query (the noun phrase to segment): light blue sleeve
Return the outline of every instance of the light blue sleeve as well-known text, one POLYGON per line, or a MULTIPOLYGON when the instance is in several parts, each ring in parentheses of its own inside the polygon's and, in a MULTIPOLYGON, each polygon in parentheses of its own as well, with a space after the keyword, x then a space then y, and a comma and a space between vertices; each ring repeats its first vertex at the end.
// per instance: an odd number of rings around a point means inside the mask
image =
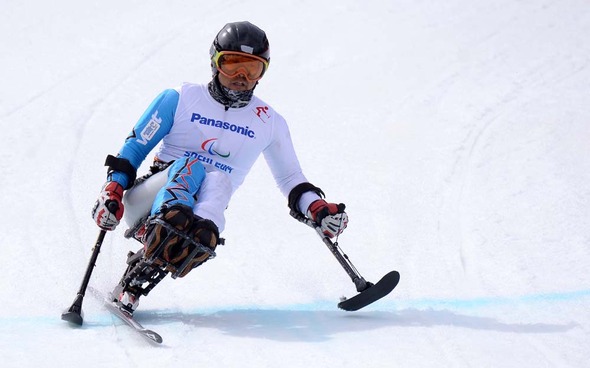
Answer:
MULTIPOLYGON (((127 159, 133 167, 137 170, 150 152, 169 132, 173 124, 177 106, 179 99, 179 92, 173 89, 168 89, 158 95, 142 115, 123 145, 117 157, 127 159)), ((108 180, 112 180, 117 182, 126 188, 130 178, 124 173, 119 171, 115 171, 109 174, 108 180)))

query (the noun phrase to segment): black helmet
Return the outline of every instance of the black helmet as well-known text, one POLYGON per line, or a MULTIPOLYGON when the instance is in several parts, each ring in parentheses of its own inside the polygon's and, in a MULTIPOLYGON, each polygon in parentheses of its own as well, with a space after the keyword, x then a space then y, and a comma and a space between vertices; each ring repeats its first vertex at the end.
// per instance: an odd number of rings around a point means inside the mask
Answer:
POLYGON ((218 33, 214 40, 210 50, 210 55, 213 59, 215 52, 226 51, 235 51, 250 54, 264 58, 268 63, 270 60, 270 52, 268 40, 264 31, 250 22, 244 21, 242 22, 235 22, 226 24, 218 33))
POLYGON ((266 34, 263 30, 257 27, 253 24, 249 22, 235 22, 226 24, 217 35, 211 46, 211 57, 217 51, 236 51, 259 56, 267 61, 270 61, 270 51, 266 34))

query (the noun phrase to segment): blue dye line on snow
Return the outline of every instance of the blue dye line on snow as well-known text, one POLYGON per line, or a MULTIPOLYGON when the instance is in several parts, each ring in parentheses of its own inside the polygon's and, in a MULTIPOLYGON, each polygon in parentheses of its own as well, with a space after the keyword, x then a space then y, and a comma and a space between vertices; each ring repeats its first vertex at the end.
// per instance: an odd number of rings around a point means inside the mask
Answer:
MULTIPOLYGON (((404 300, 395 297, 395 291, 388 296, 366 307, 358 312, 367 311, 394 312, 406 309, 415 309, 424 310, 428 309, 441 310, 445 309, 452 310, 474 310, 489 307, 526 305, 548 303, 562 303, 579 301, 590 297, 590 289, 566 292, 545 293, 507 297, 452 298, 429 298, 404 300)), ((268 306, 270 305, 227 305, 215 307, 196 308, 187 312, 193 314, 213 314, 230 310, 241 310, 246 311, 250 310, 289 311, 338 311, 337 306, 338 300, 330 301, 323 300, 310 303, 268 306)))
MULTIPOLYGON (((395 297, 395 293, 366 307, 362 311, 394 312, 407 309, 458 310, 473 310, 490 307, 528 305, 535 304, 576 302, 590 297, 590 289, 565 292, 545 293, 508 297, 453 298, 428 298, 403 300, 395 297)), ((186 313, 206 315, 233 310, 254 311, 330 311, 339 312, 336 306, 338 301, 318 301, 310 303, 285 305, 227 305, 215 307, 196 308, 186 313)), ((56 312, 56 316, 32 316, 28 317, 18 316, 0 317, 3 329, 9 329, 13 326, 29 325, 33 328, 40 325, 62 325, 66 323, 60 319, 60 313, 56 312)), ((97 326, 111 325, 116 318, 105 312, 84 320, 86 326, 99 325, 97 326)), ((157 311, 156 314, 167 315, 165 311, 157 311)))
POLYGON ((489 307, 508 305, 525 305, 543 303, 551 303, 576 301, 590 297, 590 289, 582 290, 566 292, 544 293, 528 295, 508 297, 490 297, 468 298, 464 299, 458 298, 450 299, 442 298, 438 299, 430 298, 407 300, 385 301, 386 305, 398 310, 401 308, 432 309, 475 309, 489 307))

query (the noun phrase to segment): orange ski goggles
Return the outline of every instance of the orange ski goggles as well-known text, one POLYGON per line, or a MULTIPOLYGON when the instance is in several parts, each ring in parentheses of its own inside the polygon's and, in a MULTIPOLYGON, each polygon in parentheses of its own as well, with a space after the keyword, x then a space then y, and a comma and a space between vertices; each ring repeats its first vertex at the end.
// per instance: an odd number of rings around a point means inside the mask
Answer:
POLYGON ((252 82, 257 81, 262 78, 269 65, 269 62, 263 58, 245 53, 232 51, 216 51, 212 58, 212 60, 218 71, 227 77, 232 78, 240 74, 244 75, 248 81, 252 82))

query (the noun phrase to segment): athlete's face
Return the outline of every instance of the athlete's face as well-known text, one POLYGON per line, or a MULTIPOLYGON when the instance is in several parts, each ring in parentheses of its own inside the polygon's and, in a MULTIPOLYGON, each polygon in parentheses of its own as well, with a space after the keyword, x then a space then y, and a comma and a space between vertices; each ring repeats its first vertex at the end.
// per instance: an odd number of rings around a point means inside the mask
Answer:
POLYGON ((224 75, 223 73, 219 73, 218 75, 221 85, 232 90, 241 91, 245 91, 253 89, 258 81, 248 81, 244 75, 240 73, 233 77, 229 77, 224 75))

